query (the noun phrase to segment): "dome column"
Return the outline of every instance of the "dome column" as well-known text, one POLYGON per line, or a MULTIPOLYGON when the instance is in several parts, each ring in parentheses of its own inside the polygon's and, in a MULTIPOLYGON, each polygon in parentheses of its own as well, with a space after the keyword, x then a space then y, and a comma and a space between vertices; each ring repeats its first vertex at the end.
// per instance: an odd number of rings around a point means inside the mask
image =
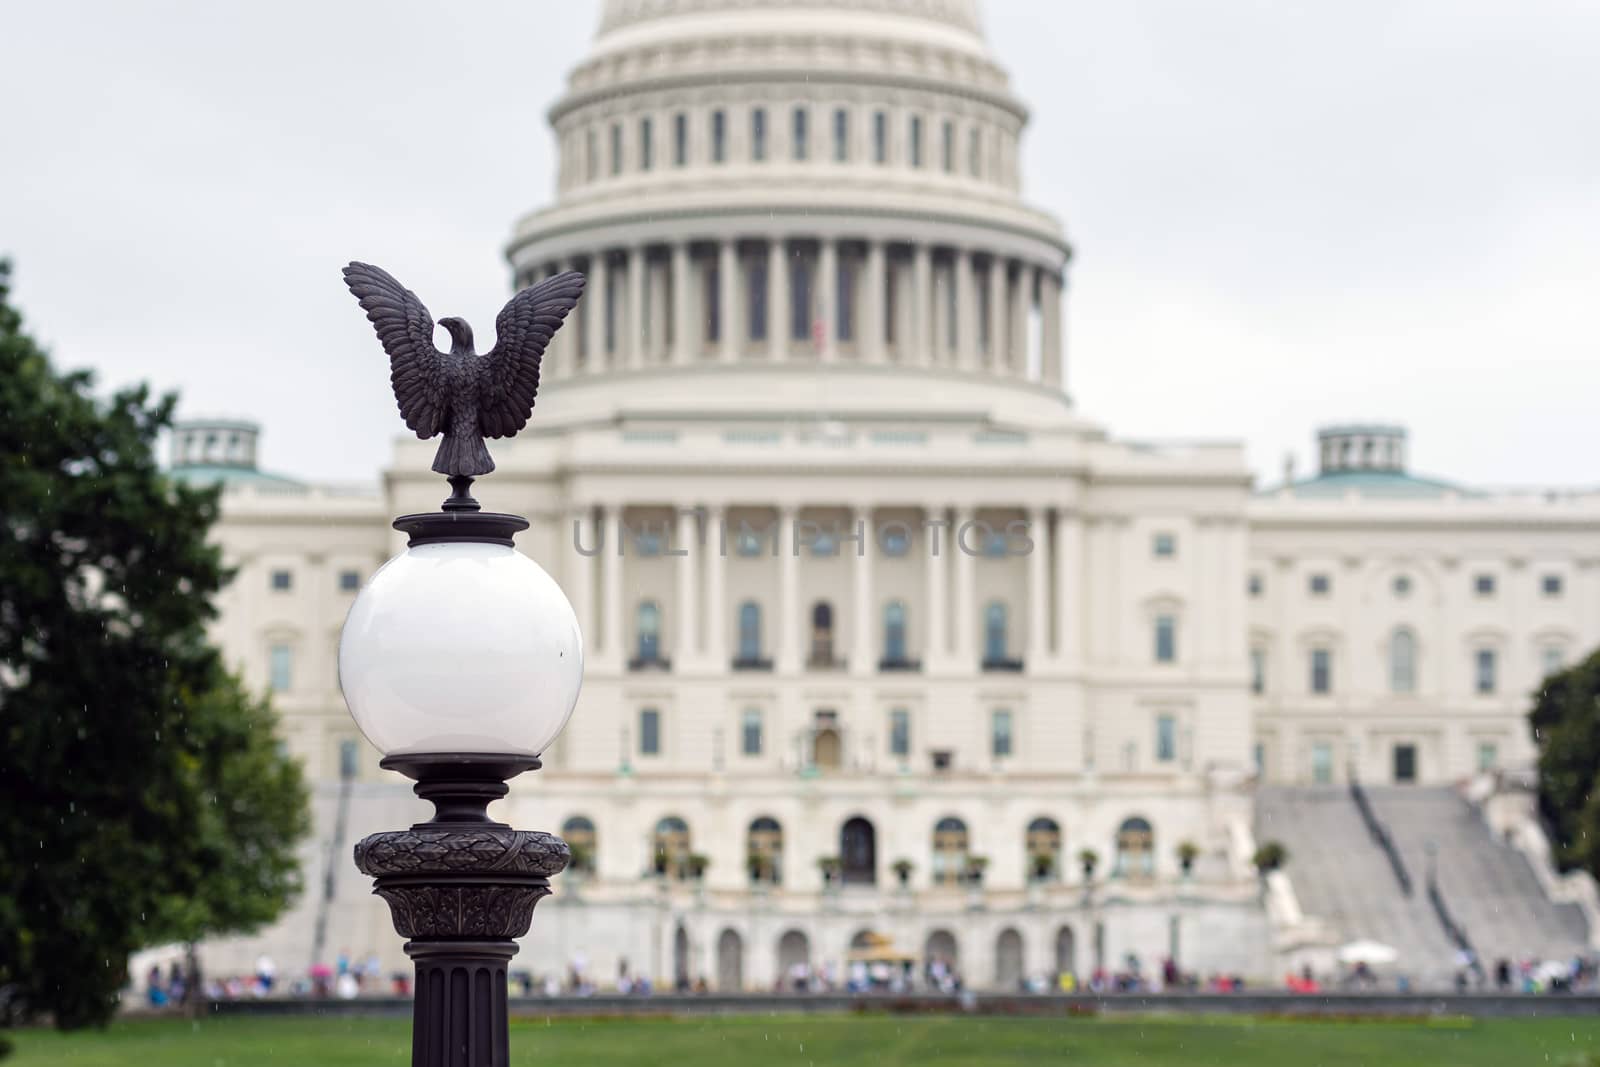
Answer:
POLYGON ((770 358, 778 363, 787 359, 787 343, 789 324, 789 266, 786 241, 783 236, 772 236, 768 245, 767 298, 767 341, 770 358))
POLYGON ((587 278, 588 299, 580 302, 579 309, 584 315, 583 343, 586 347, 586 368, 589 373, 600 373, 609 369, 609 342, 612 336, 612 306, 614 298, 609 291, 610 273, 609 257, 606 250, 600 249, 593 254, 591 269, 587 278))
POLYGON ((884 360, 886 295, 885 274, 885 249, 882 241, 874 239, 867 242, 862 283, 858 288, 857 306, 860 310, 860 333, 858 348, 864 361, 874 363, 884 360))
POLYGON ((1043 272, 1040 279, 1041 319, 1041 377, 1045 384, 1058 388, 1063 385, 1064 373, 1061 328, 1061 277, 1058 271, 1048 270, 1043 272))
POLYGON ((1008 363, 1011 373, 1024 378, 1029 374, 1028 359, 1028 324, 1033 292, 1033 273, 1025 263, 1019 262, 1015 264, 1014 281, 1011 286, 1009 353, 1008 363))
POLYGON ((639 244, 628 250, 627 263, 627 367, 637 369, 644 365, 647 340, 645 307, 646 293, 647 248, 639 244))
POLYGON ((838 319, 839 310, 838 301, 840 278, 837 237, 825 235, 820 239, 816 282, 818 293, 818 303, 820 326, 820 336, 818 340, 818 355, 822 362, 832 362, 837 359, 839 326, 838 319))
POLYGON ((976 292, 976 266, 974 254, 968 249, 955 249, 952 259, 953 298, 956 304, 956 365, 963 370, 975 369, 979 365, 978 352, 978 322, 976 292))
POLYGON ((1008 316, 1006 302, 1007 265, 1000 256, 993 254, 990 258, 987 276, 987 314, 986 363, 989 370, 998 371, 1006 366, 1008 316))
POLYGON ((741 288, 738 284, 740 269, 737 238, 728 237, 718 245, 718 267, 717 271, 720 357, 723 362, 732 362, 737 358, 740 341, 745 332, 738 295, 741 288))
POLYGON ((926 366, 934 363, 933 352, 933 316, 932 299, 933 295, 931 249, 925 241, 918 241, 913 244, 912 293, 913 330, 911 339, 914 351, 913 363, 926 366))
POLYGON ((678 364, 687 364, 695 357, 699 339, 692 309, 690 273, 691 269, 690 246, 686 239, 674 244, 671 249, 671 273, 670 284, 672 299, 672 360, 678 364))

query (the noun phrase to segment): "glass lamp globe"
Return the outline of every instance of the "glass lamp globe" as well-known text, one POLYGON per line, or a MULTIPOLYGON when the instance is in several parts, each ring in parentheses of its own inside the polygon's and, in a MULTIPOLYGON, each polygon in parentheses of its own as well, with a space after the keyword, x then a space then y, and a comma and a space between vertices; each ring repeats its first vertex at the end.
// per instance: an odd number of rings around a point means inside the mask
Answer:
POLYGON ((450 541, 414 545, 384 565, 361 591, 348 614, 339 645, 339 678, 349 710, 364 735, 386 755, 430 753, 475 753, 537 756, 561 733, 576 704, 582 677, 582 639, 573 608, 555 581, 534 561, 504 544, 450 541))

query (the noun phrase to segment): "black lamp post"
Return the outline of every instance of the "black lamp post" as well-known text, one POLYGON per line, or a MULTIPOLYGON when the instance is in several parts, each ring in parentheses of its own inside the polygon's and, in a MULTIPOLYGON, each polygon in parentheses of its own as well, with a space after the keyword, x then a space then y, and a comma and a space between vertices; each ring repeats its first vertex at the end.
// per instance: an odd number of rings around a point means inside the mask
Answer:
POLYGON ((457 344, 449 354, 432 348, 433 321, 416 297, 379 269, 354 263, 345 274, 390 357, 394 390, 407 424, 423 438, 447 431, 433 469, 448 477, 453 491, 439 512, 402 516, 393 525, 409 536, 407 548, 378 571, 357 596, 340 637, 340 683, 352 715, 368 739, 386 754, 380 765, 415 780, 414 793, 434 804, 433 817, 408 829, 371 834, 355 846, 355 865, 374 880, 416 969, 412 1067, 508 1067, 507 966, 553 876, 569 863, 568 845, 552 834, 517 830, 488 818, 487 805, 508 793, 508 779, 540 766, 539 756, 562 730, 576 702, 582 674, 582 642, 573 608, 553 579, 514 547, 513 536, 529 526, 521 516, 482 512, 469 492, 474 476, 494 469, 482 436, 512 436, 530 417, 543 349, 582 291, 581 275, 559 275, 516 295, 499 316, 495 349, 475 356, 465 322, 444 320, 457 344))

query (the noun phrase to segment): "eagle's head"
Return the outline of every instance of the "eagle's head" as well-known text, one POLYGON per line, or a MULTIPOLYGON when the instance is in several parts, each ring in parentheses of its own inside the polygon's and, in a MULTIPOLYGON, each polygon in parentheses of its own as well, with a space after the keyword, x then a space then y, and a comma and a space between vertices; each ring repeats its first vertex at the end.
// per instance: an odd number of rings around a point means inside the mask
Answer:
POLYGON ((474 350, 473 345, 473 335, 470 327, 463 319, 456 317, 449 317, 439 320, 439 325, 449 333, 452 339, 452 354, 472 354, 474 350))

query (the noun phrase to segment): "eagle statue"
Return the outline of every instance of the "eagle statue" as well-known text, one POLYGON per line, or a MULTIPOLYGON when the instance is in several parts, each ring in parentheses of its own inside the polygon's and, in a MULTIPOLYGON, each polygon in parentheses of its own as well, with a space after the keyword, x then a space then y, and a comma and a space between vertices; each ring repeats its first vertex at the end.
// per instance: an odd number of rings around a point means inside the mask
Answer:
POLYGON ((483 439, 512 437, 528 423, 537 393, 542 357, 549 342, 583 292, 585 277, 576 271, 557 274, 515 294, 496 317, 496 345, 486 353, 475 353, 471 327, 461 318, 447 317, 439 321, 453 339, 449 353, 434 347, 434 321, 423 303, 384 269, 354 261, 342 270, 346 285, 365 310, 390 361, 391 381, 401 416, 409 429, 425 440, 444 433, 431 469, 452 479, 473 478, 496 469, 483 439))

